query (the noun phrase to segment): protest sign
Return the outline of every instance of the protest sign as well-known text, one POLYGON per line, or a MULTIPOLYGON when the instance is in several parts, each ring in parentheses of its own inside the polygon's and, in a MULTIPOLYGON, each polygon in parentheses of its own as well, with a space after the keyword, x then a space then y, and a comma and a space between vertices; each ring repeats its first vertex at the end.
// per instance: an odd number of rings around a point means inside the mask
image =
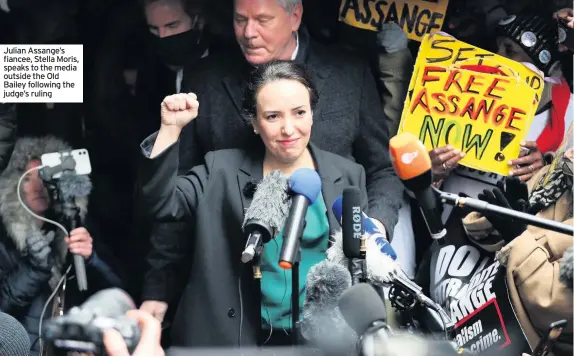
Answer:
POLYGON ((460 238, 451 245, 441 246, 434 243, 431 247, 432 252, 430 266, 430 290, 432 299, 442 305, 455 323, 454 340, 458 346, 478 355, 519 355, 528 349, 528 345, 513 308, 506 280, 506 269, 488 253, 460 238))
POLYGON ((520 143, 525 137, 535 114, 543 88, 543 79, 541 75, 521 64, 442 34, 426 35, 421 44, 402 115, 399 132, 409 132, 417 136, 425 145, 428 150, 450 144, 467 154, 459 164, 472 168, 506 176, 511 168, 507 162, 519 156, 520 143))
POLYGON ((380 29, 382 23, 396 23, 400 25, 411 40, 421 41, 424 35, 438 31, 442 28, 449 0, 398 0, 394 1, 378 0, 365 1, 361 0, 341 0, 339 12, 339 21, 343 22, 350 26, 366 30, 377 31, 380 29))

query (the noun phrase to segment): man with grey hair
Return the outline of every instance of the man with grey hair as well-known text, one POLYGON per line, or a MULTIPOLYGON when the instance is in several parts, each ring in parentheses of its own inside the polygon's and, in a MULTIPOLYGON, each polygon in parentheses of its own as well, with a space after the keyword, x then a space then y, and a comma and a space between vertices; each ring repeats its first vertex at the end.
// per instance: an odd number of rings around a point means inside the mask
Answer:
MULTIPOLYGON (((274 60, 293 60, 306 65, 318 90, 319 101, 313 113, 313 129, 310 140, 322 149, 356 161, 365 168, 369 203, 368 214, 376 220, 390 240, 402 199, 403 188, 392 167, 388 147, 389 137, 388 120, 384 113, 370 68, 367 63, 344 52, 335 52, 311 40, 305 28, 300 28, 303 11, 301 0, 234 0, 233 26, 239 51, 229 51, 198 62, 189 71, 185 68, 182 92, 195 92, 201 105, 198 117, 184 128, 180 136, 180 174, 201 163, 205 154, 210 151, 232 148, 248 148, 262 143, 249 121, 242 117, 243 87, 253 67, 274 60)), ((204 288, 197 286, 183 287, 184 275, 190 273, 183 256, 191 250, 198 249, 183 223, 160 223, 151 239, 153 248, 148 259, 153 268, 147 273, 142 308, 162 320, 168 307, 176 305, 183 289, 193 296, 193 290, 204 288)), ((235 345, 239 339, 217 336, 224 331, 199 331, 198 325, 205 322, 192 322, 194 316, 178 316, 174 322, 172 336, 174 345, 235 345), (205 336, 212 336, 207 342, 205 336)), ((240 330, 238 315, 252 309, 252 303, 242 306, 221 306, 221 318, 240 330)), ((257 329, 261 338, 261 327, 252 321, 244 321, 242 344, 256 344, 257 329)), ((225 287, 221 287, 220 294, 237 294, 225 287)), ((182 312, 202 308, 187 306, 182 312)), ((325 202, 329 208, 333 202, 325 202)))

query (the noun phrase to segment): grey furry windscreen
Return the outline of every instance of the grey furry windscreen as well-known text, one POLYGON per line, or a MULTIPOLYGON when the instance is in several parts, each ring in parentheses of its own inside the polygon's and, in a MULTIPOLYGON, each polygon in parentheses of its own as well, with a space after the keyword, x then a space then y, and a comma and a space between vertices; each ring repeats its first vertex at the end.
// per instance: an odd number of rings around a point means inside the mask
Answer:
POLYGON ((247 222, 253 219, 262 221, 274 229, 274 236, 281 230, 289 213, 291 202, 288 192, 288 177, 282 175, 279 170, 275 170, 266 175, 257 186, 251 205, 247 208, 243 223, 243 229, 247 222))

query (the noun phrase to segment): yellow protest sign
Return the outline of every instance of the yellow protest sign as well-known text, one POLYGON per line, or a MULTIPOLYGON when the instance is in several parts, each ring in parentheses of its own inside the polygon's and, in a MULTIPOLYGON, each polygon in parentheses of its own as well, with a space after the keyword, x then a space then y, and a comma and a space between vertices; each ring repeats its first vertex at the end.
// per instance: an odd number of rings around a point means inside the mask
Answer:
POLYGON ((541 76, 523 65, 444 35, 436 34, 425 37, 421 46, 402 115, 399 132, 409 132, 417 136, 425 145, 428 150, 450 144, 467 154, 459 164, 476 169, 506 176, 510 170, 508 161, 519 156, 520 142, 524 139, 535 113, 543 87, 543 80, 541 76))
POLYGON ((339 12, 339 21, 343 22, 350 26, 366 30, 374 31, 378 31, 382 23, 396 23, 401 26, 411 40, 421 41, 424 35, 438 31, 442 28, 449 0, 398 0, 394 1, 378 0, 341 0, 339 12))

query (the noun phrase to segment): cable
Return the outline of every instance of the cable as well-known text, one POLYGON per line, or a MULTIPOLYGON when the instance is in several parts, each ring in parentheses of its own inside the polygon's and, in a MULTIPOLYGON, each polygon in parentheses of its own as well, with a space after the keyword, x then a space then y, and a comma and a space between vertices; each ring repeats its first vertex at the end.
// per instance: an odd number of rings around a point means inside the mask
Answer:
MULTIPOLYGON (((39 165, 41 166, 34 167, 28 170, 22 174, 18 181, 17 188, 17 194, 18 200, 21 205, 29 214, 38 219, 45 222, 50 223, 61 229, 64 233, 67 238, 70 235, 64 226, 57 222, 38 215, 31 210, 24 202, 21 195, 21 185, 24 178, 31 172, 35 170, 39 170, 45 167, 45 165, 39 165)), ((62 276, 55 288, 45 303, 40 316, 39 325, 39 334, 40 356, 44 355, 43 354, 42 329, 42 324, 44 315, 47 307, 58 291, 58 290, 67 277, 67 276, 70 271, 72 266, 70 265, 62 276)))
POLYGON ((65 280, 67 278, 67 274, 70 272, 72 265, 69 265, 66 271, 61 278, 58 283, 54 290, 49 297, 43 307, 39 322, 39 335, 40 355, 41 356, 43 355, 43 351, 42 330, 42 323, 44 315, 46 311, 46 309, 50 302, 54 297, 61 285, 65 280))
POLYGON ((46 166, 42 165, 41 166, 35 167, 25 172, 20 178, 18 182, 17 189, 17 195, 19 202, 26 211, 31 215, 36 218, 45 222, 51 223, 59 228, 64 232, 67 238, 69 234, 64 226, 57 222, 43 217, 38 215, 31 210, 23 201, 21 195, 21 185, 22 181, 26 176, 26 175, 35 170, 40 170, 46 166))

